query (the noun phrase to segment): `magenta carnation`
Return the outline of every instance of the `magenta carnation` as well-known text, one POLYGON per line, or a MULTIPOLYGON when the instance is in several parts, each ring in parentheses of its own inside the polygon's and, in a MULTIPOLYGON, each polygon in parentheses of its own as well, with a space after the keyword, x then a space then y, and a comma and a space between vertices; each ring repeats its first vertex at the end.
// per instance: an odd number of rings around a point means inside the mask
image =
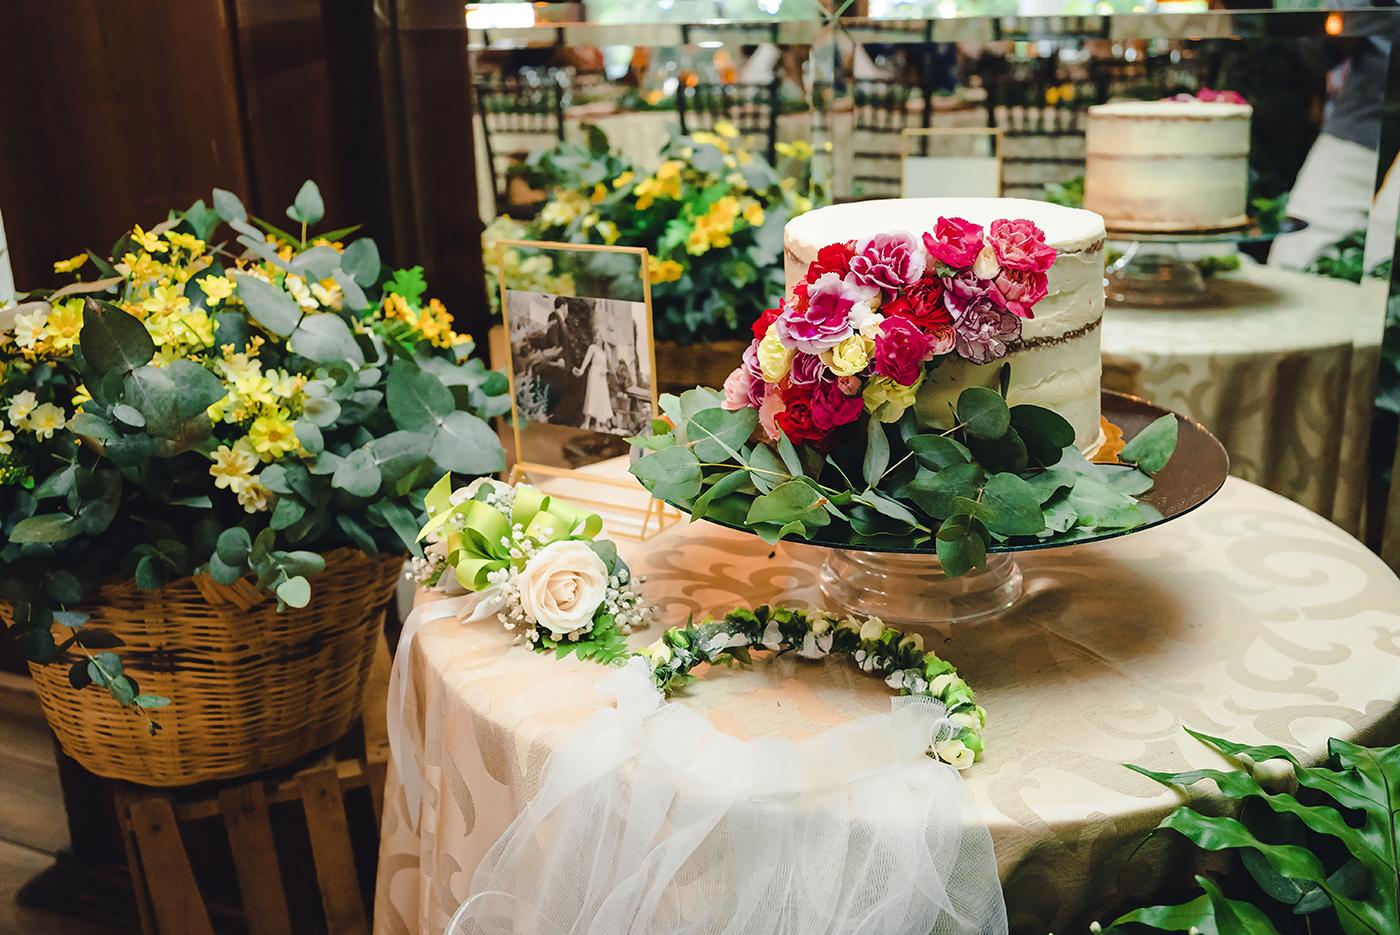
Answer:
POLYGON ((943 280, 943 299, 948 310, 956 321, 972 303, 985 299, 998 308, 1004 307, 1005 301, 994 282, 980 278, 970 270, 964 270, 943 280))
POLYGON ((918 281, 923 275, 927 262, 927 257, 913 236, 904 232, 878 234, 860 244, 857 254, 849 261, 849 278, 858 284, 880 289, 886 299, 894 298, 900 291, 918 281))
POLYGON ((950 267, 957 268, 966 268, 972 265, 983 246, 983 230, 980 226, 961 218, 938 218, 932 233, 923 234, 924 245, 932 258, 950 267))
POLYGON ((879 332, 875 339, 874 371, 906 386, 912 385, 918 380, 923 365, 931 356, 933 341, 908 319, 901 317, 888 317, 881 323, 879 332))
POLYGON ((956 322, 956 352, 963 358, 980 365, 1005 356, 1009 344, 1019 338, 1021 333, 1021 319, 1007 309, 998 307, 986 298, 971 303, 956 322))
POLYGON ((864 408, 864 402, 860 394, 850 395, 843 392, 836 381, 824 381, 813 388, 810 406, 813 426, 824 433, 855 421, 861 414, 864 408))
POLYGON ((813 354, 797 352, 792 359, 788 380, 791 384, 801 386, 810 386, 821 380, 830 379, 831 375, 820 357, 813 354))
POLYGON ((1044 232, 1031 221, 1024 219, 999 219, 992 222, 988 234, 988 239, 1001 268, 1047 273, 1056 260, 1056 251, 1046 243, 1044 232))
POLYGON ((1004 268, 995 281, 996 288, 1005 300, 1007 309, 1022 318, 1033 318, 1032 308, 1048 294, 1048 277, 1041 272, 1004 268))
POLYGON ((775 322, 778 336, 785 346, 810 354, 817 354, 836 345, 851 334, 850 313, 854 305, 871 297, 873 290, 845 281, 834 273, 825 273, 810 285, 807 306, 800 310, 794 306, 787 306, 775 322))

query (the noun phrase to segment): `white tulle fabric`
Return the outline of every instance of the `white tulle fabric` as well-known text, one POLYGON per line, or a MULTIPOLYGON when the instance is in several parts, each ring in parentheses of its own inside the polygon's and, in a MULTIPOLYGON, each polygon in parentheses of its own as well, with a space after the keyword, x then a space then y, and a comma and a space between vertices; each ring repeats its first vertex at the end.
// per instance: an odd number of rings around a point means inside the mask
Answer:
POLYGON ((635 660, 605 682, 617 703, 599 712, 552 753, 536 796, 489 851, 473 877, 469 897, 453 918, 448 935, 662 935, 865 935, 1003 935, 1007 924, 990 837, 984 826, 968 818, 964 786, 954 770, 925 756, 931 738, 947 725, 940 704, 900 698, 890 713, 861 718, 802 741, 775 739, 739 740, 716 730, 704 716, 679 703, 666 703, 653 686, 645 663, 635 660))

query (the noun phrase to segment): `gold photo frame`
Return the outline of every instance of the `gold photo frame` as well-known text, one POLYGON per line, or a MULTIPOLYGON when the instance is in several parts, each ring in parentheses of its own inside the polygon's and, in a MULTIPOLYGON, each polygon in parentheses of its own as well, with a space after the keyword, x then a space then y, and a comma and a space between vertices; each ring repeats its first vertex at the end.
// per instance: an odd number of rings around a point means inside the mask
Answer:
POLYGON ((909 187, 909 162, 910 158, 930 158, 927 154, 927 145, 923 146, 925 153, 916 155, 913 151, 914 139, 922 139, 926 142, 932 139, 950 140, 971 140, 979 137, 988 139, 991 147, 991 156, 979 156, 968 154, 959 154, 941 157, 949 160, 990 161, 994 167, 991 173, 995 183, 987 189, 970 193, 978 196, 989 197, 1000 197, 1003 186, 1003 130, 997 127, 946 127, 940 128, 908 127, 901 131, 900 159, 901 163, 901 197, 947 196, 963 192, 910 192, 909 187))
MULTIPOLYGON (((644 247, 613 246, 526 240, 499 240, 500 256, 496 272, 506 343, 505 362, 511 402, 511 423, 515 459, 508 476, 511 483, 527 480, 547 493, 562 480, 569 480, 569 490, 562 495, 572 502, 594 510, 604 517, 610 537, 643 541, 680 519, 680 511, 651 497, 616 458, 578 468, 532 462, 525 457, 516 360, 516 351, 510 319, 510 292, 507 280, 505 257, 508 250, 572 253, 606 253, 636 257, 638 264, 646 337, 645 361, 649 377, 649 419, 660 418, 650 274, 650 252, 644 247)), ((573 296, 555 297, 636 303, 634 299, 619 300, 604 296, 573 296)), ((553 293, 534 293, 549 297, 553 293)))

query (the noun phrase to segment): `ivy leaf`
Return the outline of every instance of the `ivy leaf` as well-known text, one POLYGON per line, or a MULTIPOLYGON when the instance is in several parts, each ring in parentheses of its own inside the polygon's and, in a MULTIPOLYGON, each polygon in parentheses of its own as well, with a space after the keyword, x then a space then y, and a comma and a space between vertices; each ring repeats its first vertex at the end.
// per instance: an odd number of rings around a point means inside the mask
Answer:
POLYGON ((401 430, 422 431, 438 424, 456 407, 452 392, 439 381, 410 362, 400 359, 394 363, 390 369, 386 390, 386 400, 390 415, 401 430))
POLYGON ((915 459, 921 466, 935 472, 954 464, 971 462, 971 452, 963 445, 952 438, 937 434, 918 434, 910 437, 906 443, 910 450, 914 453, 915 459))
POLYGON ((927 514, 937 520, 953 516, 957 511, 953 501, 958 497, 974 499, 983 482, 985 476, 982 468, 975 464, 966 463, 950 465, 935 473, 921 468, 906 489, 906 495, 927 514))
POLYGON ((1168 414, 1158 418, 1135 436, 1117 456, 1121 462, 1137 465, 1138 469, 1153 476, 1166 465, 1174 451, 1178 435, 1178 422, 1175 414, 1168 414))
POLYGON ((470 412, 456 411, 449 413, 442 422, 432 444, 430 456, 437 465, 445 470, 472 476, 482 476, 502 471, 505 466, 504 452, 494 431, 487 422, 470 412))
POLYGON ((969 387, 961 392, 956 403, 956 416, 968 434, 979 439, 992 440, 1001 438, 1010 426, 1010 412, 1004 399, 995 391, 982 387, 969 387))
POLYGON ((88 371, 95 376, 128 373, 148 363, 155 354, 154 342, 142 322, 119 307, 88 297, 84 303, 83 323, 79 336, 79 343, 88 371))
POLYGON ((293 205, 289 206, 286 212, 287 216, 293 220, 307 225, 316 224, 324 217, 324 202, 318 187, 314 181, 308 179, 303 184, 295 197, 293 205))
POLYGON ((698 460, 693 451, 685 447, 673 447, 649 453, 640 458, 631 466, 630 471, 655 497, 667 501, 687 501, 697 496, 701 489, 701 469, 698 460))
POLYGON ((890 447, 883 423, 875 418, 867 418, 867 441, 862 466, 862 475, 868 487, 877 487, 884 474, 890 461, 890 447))
POLYGON ((252 318, 269 332, 279 337, 287 338, 295 331, 302 317, 302 310, 288 294, 275 286, 249 274, 236 272, 231 274, 238 286, 238 294, 252 318))

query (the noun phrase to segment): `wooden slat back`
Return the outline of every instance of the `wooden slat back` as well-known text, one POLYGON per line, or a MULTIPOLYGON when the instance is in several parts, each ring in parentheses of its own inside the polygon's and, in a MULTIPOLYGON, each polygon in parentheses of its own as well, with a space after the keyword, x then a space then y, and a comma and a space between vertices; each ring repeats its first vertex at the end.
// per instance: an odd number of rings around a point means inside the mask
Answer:
POLYGON ((227 831, 250 935, 292 935, 292 927, 264 788, 260 780, 222 790, 219 795, 219 805, 227 831))
POLYGON ((353 855, 352 844, 338 774, 333 764, 323 768, 304 771, 298 776, 312 849, 312 853, 328 930, 339 935, 368 935, 368 927, 353 855))
POLYGON ((158 935, 213 935, 213 929, 182 840, 178 824, 169 800, 161 797, 131 800, 127 806, 128 817, 146 879, 161 881, 149 889, 152 913, 158 935))

